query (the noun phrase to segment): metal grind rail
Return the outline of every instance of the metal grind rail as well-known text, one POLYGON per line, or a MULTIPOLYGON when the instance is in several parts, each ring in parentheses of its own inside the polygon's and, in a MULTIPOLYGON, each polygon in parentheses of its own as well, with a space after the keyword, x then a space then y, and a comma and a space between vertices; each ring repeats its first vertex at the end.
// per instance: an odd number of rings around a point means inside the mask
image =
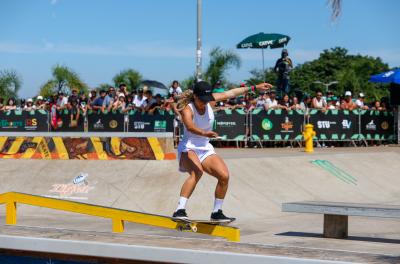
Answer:
POLYGON ((117 233, 124 232, 124 221, 153 226, 169 229, 182 230, 189 232, 194 232, 213 236, 222 237, 230 241, 239 242, 240 240, 240 229, 234 227, 202 223, 197 223, 195 230, 182 228, 184 224, 173 221, 170 217, 165 216, 108 207, 78 202, 21 193, 15 192, 9 192, 0 194, 0 204, 6 204, 6 224, 11 225, 17 225, 17 203, 70 212, 112 219, 112 231, 117 233))

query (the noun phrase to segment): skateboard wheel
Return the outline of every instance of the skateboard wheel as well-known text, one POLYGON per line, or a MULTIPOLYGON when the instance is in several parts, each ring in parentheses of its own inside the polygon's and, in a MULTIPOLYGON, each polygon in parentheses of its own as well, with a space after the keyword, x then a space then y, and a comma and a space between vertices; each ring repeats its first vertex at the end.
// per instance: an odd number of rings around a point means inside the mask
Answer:
POLYGON ((193 232, 197 232, 197 227, 195 226, 193 226, 192 229, 193 232))

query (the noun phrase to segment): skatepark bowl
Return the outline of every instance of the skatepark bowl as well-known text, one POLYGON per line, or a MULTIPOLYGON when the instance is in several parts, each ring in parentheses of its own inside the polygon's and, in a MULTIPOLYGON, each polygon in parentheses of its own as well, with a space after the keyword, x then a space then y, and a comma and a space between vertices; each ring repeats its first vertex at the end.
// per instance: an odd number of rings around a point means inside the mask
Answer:
MULTIPOLYGON (((178 172, 176 159, 155 158, 146 160, 130 159, 86 159, 0 158, 0 263, 150 263, 154 262, 177 263, 400 263, 400 219, 356 216, 348 217, 348 236, 343 239, 324 238, 323 233, 323 215, 291 212, 282 212, 282 204, 305 201, 321 201, 337 203, 355 203, 400 206, 400 148, 396 146, 382 147, 334 148, 317 149, 311 155, 299 149, 217 149, 217 153, 223 157, 230 171, 229 189, 223 207, 227 215, 237 217, 236 221, 227 226, 198 228, 198 232, 176 230, 177 223, 169 219, 178 201, 180 188, 187 175, 178 172)), ((193 219, 208 219, 212 208, 216 179, 205 174, 199 182, 187 206, 189 217, 193 219)))

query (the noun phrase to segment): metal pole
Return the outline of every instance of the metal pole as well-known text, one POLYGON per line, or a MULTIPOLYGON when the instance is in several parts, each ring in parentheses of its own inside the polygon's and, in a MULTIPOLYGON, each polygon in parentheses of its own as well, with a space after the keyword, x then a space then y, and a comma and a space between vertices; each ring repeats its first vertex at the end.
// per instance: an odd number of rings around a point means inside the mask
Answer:
POLYGON ((202 22, 202 0, 197 0, 197 41, 196 60, 196 77, 197 81, 201 80, 202 72, 201 73, 202 57, 201 44, 202 22))

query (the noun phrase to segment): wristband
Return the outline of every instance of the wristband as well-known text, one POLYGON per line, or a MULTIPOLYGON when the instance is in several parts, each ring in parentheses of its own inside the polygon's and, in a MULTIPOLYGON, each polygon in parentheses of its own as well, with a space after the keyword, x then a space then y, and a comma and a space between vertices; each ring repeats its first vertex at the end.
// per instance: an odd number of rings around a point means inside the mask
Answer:
POLYGON ((253 92, 253 94, 255 90, 255 86, 248 86, 247 89, 248 89, 247 92, 253 92))

